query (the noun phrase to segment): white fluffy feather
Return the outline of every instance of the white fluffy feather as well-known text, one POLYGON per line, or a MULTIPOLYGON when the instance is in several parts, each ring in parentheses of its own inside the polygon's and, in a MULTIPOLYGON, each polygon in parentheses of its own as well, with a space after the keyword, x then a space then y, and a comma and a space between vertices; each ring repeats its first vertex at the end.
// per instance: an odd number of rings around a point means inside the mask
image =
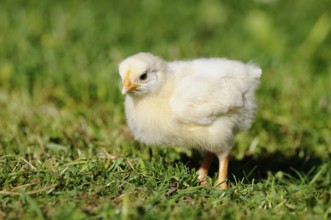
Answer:
POLYGON ((123 81, 128 71, 131 72, 131 81, 138 83, 137 79, 142 72, 151 70, 156 75, 156 82, 150 85, 153 89, 136 93, 131 93, 126 96, 125 109, 128 126, 137 140, 147 144, 157 145, 161 144, 168 145, 197 148, 218 154, 228 152, 232 146, 233 139, 235 134, 250 127, 254 118, 256 107, 254 93, 262 72, 260 68, 254 65, 226 59, 214 58, 207 59, 203 58, 190 61, 183 61, 165 62, 153 55, 146 53, 139 53, 128 58, 120 64, 120 74, 123 81))

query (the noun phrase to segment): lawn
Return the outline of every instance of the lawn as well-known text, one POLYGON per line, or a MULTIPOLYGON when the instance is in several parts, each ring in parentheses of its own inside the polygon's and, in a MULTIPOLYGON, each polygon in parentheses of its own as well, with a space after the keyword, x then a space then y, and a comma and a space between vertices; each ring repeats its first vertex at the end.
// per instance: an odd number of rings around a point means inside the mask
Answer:
MULTIPOLYGON (((192 1, 188 0, 176 1, 147 0, 57 1, 17 1, 3 0, 0 10, 0 219, 255 219, 331 219, 331 213, 331 46, 331 14, 329 1, 284 1, 280 0, 232 1, 192 1), (257 94, 259 108, 253 128, 238 136, 231 157, 229 175, 229 188, 225 191, 199 186, 196 173, 201 157, 199 152, 188 149, 148 146, 137 143, 131 137, 125 122, 124 111, 117 65, 125 57, 140 51, 148 51, 161 56, 167 60, 203 57, 225 57, 259 64, 264 71, 257 94)), ((215 168, 210 174, 210 183, 217 178, 215 168)))

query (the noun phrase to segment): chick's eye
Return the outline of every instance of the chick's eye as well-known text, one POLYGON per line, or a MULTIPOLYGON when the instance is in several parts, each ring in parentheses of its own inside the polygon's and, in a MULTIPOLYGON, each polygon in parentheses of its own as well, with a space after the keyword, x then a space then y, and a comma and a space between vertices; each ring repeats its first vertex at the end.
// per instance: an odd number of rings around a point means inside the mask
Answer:
POLYGON ((141 74, 139 78, 139 79, 143 81, 147 79, 148 76, 146 72, 142 74, 141 74))

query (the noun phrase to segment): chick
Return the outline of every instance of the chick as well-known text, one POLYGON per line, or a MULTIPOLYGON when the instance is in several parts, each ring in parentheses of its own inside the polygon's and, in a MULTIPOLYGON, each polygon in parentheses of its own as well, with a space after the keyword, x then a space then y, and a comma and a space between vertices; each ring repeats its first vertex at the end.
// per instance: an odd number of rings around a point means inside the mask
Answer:
POLYGON ((235 135, 239 132, 248 129, 253 122, 256 110, 255 93, 262 72, 260 68, 253 64, 248 64, 223 58, 203 58, 187 61, 179 61, 167 62, 156 56, 149 53, 138 53, 127 58, 119 64, 119 71, 122 81, 122 93, 126 95, 125 102, 125 112, 128 125, 136 140, 149 145, 164 145, 196 148, 206 153, 198 172, 198 177, 202 184, 206 184, 208 170, 215 155, 219 158, 219 171, 216 183, 220 189, 226 189, 229 152, 232 148, 235 135))

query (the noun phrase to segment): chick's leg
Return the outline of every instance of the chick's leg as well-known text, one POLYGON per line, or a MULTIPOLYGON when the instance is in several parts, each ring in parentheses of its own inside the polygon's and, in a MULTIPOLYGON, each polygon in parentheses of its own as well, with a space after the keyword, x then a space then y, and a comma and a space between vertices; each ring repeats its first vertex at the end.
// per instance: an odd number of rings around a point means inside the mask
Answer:
POLYGON ((228 166, 229 157, 229 153, 222 153, 217 155, 219 160, 219 167, 218 178, 216 182, 216 186, 217 184, 220 189, 225 189, 227 188, 227 184, 226 182, 227 178, 228 166))
POLYGON ((206 178, 208 174, 208 171, 213 160, 215 156, 214 154, 210 152, 206 152, 204 156, 204 158, 200 167, 198 170, 198 178, 202 186, 203 185, 207 185, 206 178))

